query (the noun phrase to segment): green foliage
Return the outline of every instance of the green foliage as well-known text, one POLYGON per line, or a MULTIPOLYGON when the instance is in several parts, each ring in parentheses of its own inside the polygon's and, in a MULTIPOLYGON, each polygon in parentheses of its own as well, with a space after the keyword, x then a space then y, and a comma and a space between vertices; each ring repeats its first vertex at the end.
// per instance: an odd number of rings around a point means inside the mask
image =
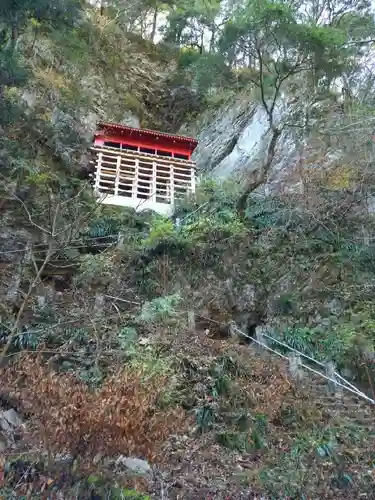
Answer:
POLYGON ((195 410, 195 415, 197 426, 197 430, 201 433, 205 432, 211 428, 215 422, 217 418, 216 413, 214 409, 211 405, 203 405, 195 410))
POLYGON ((18 100, 18 95, 14 96, 11 91, 12 88, 18 87, 25 83, 29 75, 20 56, 15 54, 9 49, 1 50, 0 46, 0 124, 3 126, 8 126, 22 116, 22 109, 18 100))
POLYGON ((285 329, 279 339, 296 349, 320 361, 339 360, 343 359, 352 346, 353 338, 348 332, 343 332, 338 336, 335 329, 330 332, 321 327, 311 328, 300 328, 297 327, 285 329))
POLYGON ((89 285, 105 284, 111 281, 115 268, 115 264, 113 260, 113 256, 105 253, 95 255, 87 254, 82 256, 80 266, 79 273, 75 277, 75 283, 80 286, 89 285))
MULTIPOLYGON (((235 182, 219 182, 206 178, 200 183, 195 197, 179 202, 175 215, 180 218, 180 226, 168 218, 97 206, 88 190, 69 204, 69 197, 83 187, 73 172, 84 146, 79 118, 93 111, 107 119, 122 119, 129 109, 155 126, 150 100, 156 88, 165 91, 169 113, 176 114, 169 86, 174 81, 193 89, 204 104, 216 107, 240 89, 256 86, 263 105, 271 112, 286 80, 299 87, 302 79, 314 91, 345 74, 353 90, 360 86, 363 104, 374 98, 373 81, 357 69, 369 53, 367 43, 356 43, 364 36, 373 37, 374 22, 366 9, 347 1, 345 15, 339 17, 332 4, 332 18, 323 24, 310 13, 305 15, 292 2, 254 1, 229 5, 217 1, 141 2, 118 2, 97 19, 94 9, 87 8, 81 17, 80 2, 60 0, 52 7, 43 0, 14 2, 0 5, 0 84, 1 166, 10 176, 9 186, 25 187, 33 226, 52 217, 47 211, 56 195, 64 212, 58 231, 64 231, 66 220, 74 220, 74 208, 85 220, 84 228, 76 228, 82 252, 68 247, 58 252, 58 257, 80 263, 73 283, 81 288, 78 292, 89 304, 98 288, 125 300, 129 293, 142 303, 141 311, 122 310, 123 302, 113 303, 116 321, 104 315, 97 324, 65 305, 54 315, 32 311, 40 323, 21 326, 9 351, 61 350, 55 370, 72 372, 94 390, 123 362, 149 376, 162 375, 169 380, 157 409, 181 402, 186 380, 177 387, 176 363, 171 354, 179 343, 186 325, 178 313, 185 303, 199 310, 216 303, 225 322, 235 314, 222 284, 234 282, 237 308, 243 284, 256 286, 256 311, 274 321, 281 340, 315 358, 335 361, 341 367, 364 364, 364 352, 372 352, 375 324, 371 294, 375 271, 373 247, 357 241, 358 228, 365 226, 372 235, 374 227, 370 217, 358 213, 359 204, 340 189, 334 196, 329 185, 317 193, 317 203, 311 207, 302 197, 284 194, 263 199, 251 198, 244 217, 236 208, 242 186, 235 182), (159 48, 141 37, 152 37, 146 20, 162 11, 167 19, 159 48), (18 96, 27 88, 37 93, 37 106, 25 114, 18 96), (96 255, 95 239, 115 244, 118 233, 124 236, 122 248, 113 247, 96 255), (342 310, 334 312, 326 305, 333 296, 342 302, 342 310), (80 328, 63 327, 66 315, 75 321, 80 328), (161 347, 158 338, 169 335, 161 347)), ((195 390, 203 378, 203 394, 194 395, 192 404, 198 432, 212 432, 220 446, 243 453, 278 454, 260 473, 265 491, 274 496, 302 497, 309 472, 306 465, 319 460, 341 466, 338 449, 344 438, 337 429, 320 435, 293 433, 306 417, 286 399, 287 409, 278 415, 291 446, 285 451, 273 427, 277 418, 251 406, 256 366, 243 371, 235 356, 224 355, 211 363, 210 338, 204 345, 207 352, 190 374, 195 390), (245 384, 236 394, 238 378, 245 384)), ((120 486, 102 485, 96 477, 89 478, 93 493, 115 498, 149 498, 120 486)), ((337 487, 353 487, 353 475, 335 468, 331 473, 337 487)), ((9 334, 8 322, 2 322, 0 344, 4 346, 9 334)), ((373 107, 362 104, 361 116, 373 117, 373 107)), ((372 144, 366 145, 366 168, 370 169, 372 144)), ((349 131, 358 126, 352 117, 349 131)), ((157 93, 155 108, 161 104, 157 93)))
POLYGON ((215 361, 215 362, 210 368, 209 373, 213 380, 211 390, 211 396, 215 399, 221 396, 229 395, 231 390, 232 385, 231 381, 233 376, 238 374, 238 368, 233 360, 230 356, 225 356, 215 361))
POLYGON ((360 269, 371 272, 375 271, 375 252, 373 247, 369 245, 357 243, 349 242, 345 239, 339 242, 337 252, 335 256, 340 262, 358 266, 360 269))
MULTIPOLYGON (((44 332, 40 332, 39 328, 26 328, 17 334, 12 343, 12 350, 15 352, 23 350, 36 350, 42 343, 46 336, 44 332)), ((10 328, 1 328, 0 333, 0 346, 5 345, 8 339, 10 328)))
POLYGON ((4 87, 16 87, 20 86, 25 83, 30 73, 27 71, 26 62, 20 54, 14 54, 11 50, 3 48, 0 52, 0 84, 4 87))
POLYGON ((262 414, 256 414, 253 418, 249 418, 243 414, 236 422, 237 426, 237 430, 233 430, 217 433, 216 438, 217 442, 224 447, 242 452, 249 452, 263 449, 267 447, 266 437, 267 425, 267 416, 262 414))
POLYGON ((179 237, 185 242, 187 246, 194 247, 198 245, 206 246, 211 246, 213 242, 218 241, 224 238, 234 239, 243 237, 246 233, 247 229, 236 210, 236 202, 239 188, 237 184, 230 181, 224 182, 218 182, 206 177, 200 185, 197 194, 197 200, 196 205, 192 206, 181 204, 177 209, 176 215, 183 217, 183 221, 178 233, 179 237))
POLYGON ((191 84, 193 88, 203 95, 211 88, 222 88, 228 85, 231 80, 231 74, 225 62, 225 59, 219 54, 203 54, 198 58, 194 64, 189 67, 189 69, 194 75, 191 84))
MULTIPOLYGON (((323 82, 330 82, 351 65, 351 57, 354 45, 345 46, 349 37, 346 29, 338 25, 320 25, 303 16, 294 3, 270 0, 266 2, 260 1, 253 1, 234 7, 232 15, 224 25, 219 37, 218 44, 220 50, 230 61, 234 60, 236 53, 241 52, 250 58, 250 67, 255 70, 248 74, 250 81, 261 90, 262 103, 272 113, 280 88, 284 81, 301 72, 314 71, 317 79, 323 82), (268 103, 263 98, 269 96, 272 102, 268 103)), ((374 32, 374 24, 367 12, 361 16, 366 25, 370 23, 374 32)))
POLYGON ((303 486, 307 473, 308 472, 298 466, 297 462, 290 461, 286 457, 284 460, 280 460, 280 464, 272 469, 265 469, 260 472, 260 480, 264 488, 270 495, 277 496, 281 494, 284 496, 292 498, 304 498, 303 493, 303 486))
POLYGON ((125 327, 120 330, 120 331, 118 335, 118 341, 121 349, 125 350, 128 354, 132 354, 130 353, 134 352, 135 347, 135 343, 138 337, 137 331, 135 328, 131 327, 125 327))
POLYGON ((112 236, 118 234, 119 227, 118 222, 108 217, 104 217, 100 219, 95 223, 92 223, 86 235, 90 238, 101 238, 107 236, 112 236))
POLYGON ((125 498, 129 500, 151 500, 150 496, 148 495, 142 494, 138 492, 135 490, 126 489, 122 489, 118 491, 119 496, 119 500, 122 498, 125 498))
POLYGON ((240 220, 235 212, 225 208, 218 213, 214 214, 201 215, 198 220, 189 222, 184 225, 181 231, 181 234, 190 241, 194 243, 213 241, 225 238, 237 237, 245 234, 246 228, 240 220))
POLYGON ((250 441, 249 435, 247 433, 229 432, 221 432, 216 434, 216 439, 217 443, 226 448, 244 453, 248 453, 252 451, 253 447, 250 441))
POLYGON ((284 226, 288 223, 287 229, 294 221, 299 222, 301 219, 301 215, 292 210, 291 207, 286 204, 286 200, 279 199, 276 197, 263 200, 251 200, 246 211, 246 216, 256 227, 263 228, 268 228, 278 226, 284 226))
POLYGON ((4 0, 0 7, 0 22, 7 23, 9 29, 13 24, 17 28, 21 28, 28 20, 32 18, 40 22, 44 22, 55 27, 63 27, 73 23, 79 15, 81 4, 79 0, 59 0, 52 6, 47 0, 20 0, 16 2, 12 0, 4 0))
MULTIPOLYGON (((156 349, 152 347, 145 349, 143 348, 136 351, 130 361, 130 365, 142 373, 144 377, 148 377, 151 378, 155 376, 170 376, 173 374, 172 365, 172 360, 167 357, 160 356, 156 349)), ((169 388, 167 386, 165 392, 167 397, 169 388)))
POLYGON ((96 496, 100 495, 100 498, 111 498, 111 500, 150 500, 149 496, 141 493, 133 489, 126 488, 116 485, 108 484, 108 480, 99 476, 95 475, 90 475, 85 482, 85 486, 82 486, 82 493, 85 494, 84 488, 87 487, 90 492, 91 496, 96 496))
POLYGON ((199 49, 192 47, 187 47, 181 49, 178 55, 178 65, 180 70, 188 68, 188 67, 197 62, 198 62, 201 56, 199 49))
MULTIPOLYGON (((84 382, 93 387, 99 387, 103 381, 105 376, 104 372, 96 365, 79 369, 74 366, 71 371, 75 374, 78 379, 84 382)), ((71 370, 66 370, 69 371, 71 370)))
MULTIPOLYGON (((362 378, 361 372, 355 365, 361 364, 366 357, 366 353, 372 353, 375 340, 374 333, 375 321, 372 303, 361 303, 356 306, 354 310, 339 311, 337 315, 332 314, 328 315, 315 326, 295 326, 287 328, 278 333, 274 331, 274 335, 288 345, 322 362, 334 360, 340 368, 350 367, 355 369, 357 377, 362 378)), ((295 309, 292 315, 292 322, 295 314, 295 309)))
POLYGON ((143 306, 139 317, 139 321, 147 323, 153 323, 164 322, 176 314, 176 307, 178 306, 182 299, 178 293, 173 295, 152 299, 154 300, 147 302, 143 306))
POLYGON ((13 104, 6 95, 5 89, 13 87, 19 87, 25 83, 30 75, 30 67, 23 55, 15 50, 18 38, 29 22, 38 22, 50 27, 61 29, 71 26, 79 19, 81 8, 81 0, 59 0, 52 5, 44 0, 22 0, 15 2, 11 0, 4 0, 0 6, 0 109, 1 123, 8 124, 21 116, 18 104, 13 104))
POLYGON ((145 248, 153 248, 160 244, 164 242, 168 242, 174 239, 176 235, 174 227, 173 222, 167 218, 155 217, 150 224, 150 229, 148 237, 144 240, 143 244, 145 248))

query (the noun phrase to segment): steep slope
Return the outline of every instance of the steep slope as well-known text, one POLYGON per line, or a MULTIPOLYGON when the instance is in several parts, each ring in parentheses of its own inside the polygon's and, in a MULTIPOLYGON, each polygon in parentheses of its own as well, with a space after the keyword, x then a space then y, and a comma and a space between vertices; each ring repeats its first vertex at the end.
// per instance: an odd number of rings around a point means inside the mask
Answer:
POLYGON ((129 123, 146 126, 152 122, 152 109, 148 109, 146 105, 147 99, 162 87, 166 76, 173 66, 172 54, 159 50, 139 37, 127 38, 118 26, 107 17, 98 15, 97 10, 86 10, 78 30, 63 32, 39 33, 32 39, 32 32, 21 41, 24 53, 30 59, 33 77, 24 93, 24 99, 31 108, 47 108, 54 125, 60 120, 78 120, 82 127, 81 132, 85 132, 89 141, 98 119, 129 123))
MULTIPOLYGON (((104 494, 99 478, 111 477, 111 485, 120 485, 127 491, 135 485, 153 498, 160 498, 167 490, 170 500, 203 498, 226 499, 286 498, 339 499, 371 498, 373 485, 374 410, 372 406, 345 393, 341 400, 330 394, 327 385, 321 380, 308 377, 298 384, 291 376, 286 363, 253 347, 239 345, 235 340, 216 340, 208 338, 204 331, 190 331, 184 328, 181 314, 178 332, 169 326, 169 331, 148 333, 147 342, 139 342, 134 360, 137 371, 152 361, 155 372, 147 370, 150 378, 161 372, 165 378, 161 397, 164 441, 154 460, 154 474, 141 477, 123 469, 109 452, 122 447, 122 437, 107 425, 117 422, 121 429, 121 420, 114 420, 109 410, 118 395, 107 393, 107 399, 99 412, 89 405, 81 391, 81 407, 72 412, 64 407, 66 398, 76 398, 74 385, 67 384, 25 360, 13 372, 2 373, 4 384, 1 397, 17 403, 19 413, 27 412, 23 437, 13 449, 23 448, 23 463, 15 461, 7 474, 7 484, 14 486, 18 480, 17 492, 27 487, 37 495, 41 484, 40 479, 33 473, 21 481, 19 472, 39 458, 30 446, 48 435, 50 450, 56 445, 60 453, 73 452, 69 447, 77 432, 85 432, 85 423, 79 420, 91 407, 93 428, 99 425, 106 440, 87 441, 89 445, 100 451, 93 466, 91 456, 87 466, 91 474, 87 484, 72 470, 67 469, 69 456, 55 464, 53 472, 45 468, 51 492, 60 492, 69 498, 79 488, 81 498, 87 498, 86 494, 104 494), (170 404, 183 406, 187 416, 183 419, 174 413, 176 428, 168 418, 170 404), (35 385, 25 393, 19 378, 26 372, 35 385), (65 421, 75 427, 61 439, 65 421), (41 400, 40 391, 51 401, 49 407, 41 400), (59 387, 60 398, 52 401, 53 393, 59 387), (118 444, 109 441, 110 436, 117 436, 118 444), (101 414, 108 422, 95 420, 101 414), (48 431, 41 423, 48 420, 48 431)), ((132 437, 138 448, 138 456, 146 459, 149 439, 160 439, 154 422, 147 435, 132 437)), ((132 411, 140 412, 129 391, 128 404, 132 411)), ((128 432, 137 432, 129 425, 128 432)))
POLYGON ((342 29, 303 24, 290 6, 261 2, 227 22, 208 51, 196 48, 196 26, 214 26, 201 5, 130 4, 119 2, 99 11, 86 6, 76 18, 58 29, 47 3, 42 10, 33 0, 34 14, 14 37, 10 60, 6 45, 0 39, 0 97, 15 114, 1 117, 1 205, 2 227, 0 255, 0 493, 6 498, 47 495, 68 498, 202 499, 295 498, 373 498, 374 406, 345 392, 341 400, 330 393, 324 379, 308 375, 298 384, 291 375, 287 362, 256 348, 251 339, 265 324, 273 336, 323 363, 331 360, 371 397, 375 372, 374 360, 375 221, 369 207, 374 193, 371 84, 366 97, 341 98, 329 89, 342 53, 347 59, 346 70, 358 54, 343 49, 342 29), (190 118, 201 143, 195 155, 203 177, 195 196, 177 205, 174 220, 98 205, 84 179, 88 147, 97 118, 175 131, 190 118), (295 48, 285 54, 307 53, 306 79, 290 71, 290 61, 275 64, 276 79, 259 71, 259 61, 249 61, 244 80, 233 62, 244 54, 228 54, 232 35, 241 38, 244 28, 264 37, 270 16, 282 39, 295 48), (160 9, 170 9, 163 43, 156 45, 142 37, 150 10, 156 20, 160 9), (16 62, 30 73, 19 80, 2 61, 16 62), (272 113, 262 92, 276 90, 272 113), (289 82, 279 93, 280 70, 289 82), (123 14, 141 9, 134 22, 123 14), (233 320, 246 335, 232 334, 233 320), (226 96, 226 105, 217 105, 220 91, 226 96), (181 25, 192 31, 182 37, 181 25))

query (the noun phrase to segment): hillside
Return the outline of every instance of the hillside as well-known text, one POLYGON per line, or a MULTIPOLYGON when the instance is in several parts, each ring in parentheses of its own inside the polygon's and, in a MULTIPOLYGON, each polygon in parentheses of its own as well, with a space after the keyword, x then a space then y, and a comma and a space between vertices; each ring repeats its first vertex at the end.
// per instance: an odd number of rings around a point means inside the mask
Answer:
POLYGON ((59 0, 52 9, 44 0, 29 0, 0 7, 0 214, 0 491, 2 498, 133 499, 374 499, 374 323, 374 160, 375 86, 373 66, 375 32, 374 13, 369 2, 307 2, 303 9, 292 2, 189 2, 111 1, 97 8, 76 0, 59 0), (177 203, 173 218, 97 204, 87 177, 92 136, 99 119, 197 136, 200 142, 195 154, 201 180, 194 196, 177 203), (292 355, 303 352, 303 370, 292 355))

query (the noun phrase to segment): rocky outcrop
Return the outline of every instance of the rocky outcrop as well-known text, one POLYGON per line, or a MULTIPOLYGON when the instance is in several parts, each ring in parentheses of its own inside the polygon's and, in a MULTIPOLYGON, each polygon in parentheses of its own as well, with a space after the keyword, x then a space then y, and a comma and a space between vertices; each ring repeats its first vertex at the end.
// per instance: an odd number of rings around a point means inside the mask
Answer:
POLYGON ((16 439, 16 434, 19 429, 23 424, 21 417, 13 408, 6 410, 0 410, 0 454, 9 448, 13 447, 15 443, 16 439))
MULTIPOLYGON (((238 102, 229 104, 220 109, 212 119, 208 118, 207 123, 202 126, 198 135, 199 144, 194 154, 194 158, 201 173, 211 173, 215 178, 226 179, 257 170, 266 154, 271 137, 267 115, 264 109, 260 104, 246 100, 239 100, 238 102)), ((297 136, 291 128, 285 127, 278 141, 275 157, 270 174, 264 187, 266 193, 281 181, 285 176, 287 167, 294 164, 298 156, 297 136)), ((297 104, 292 104, 285 100, 275 109, 275 123, 285 122, 289 115, 295 112, 297 104)))
POLYGON ((149 463, 145 460, 133 457, 128 457, 120 456, 116 461, 116 465, 121 468, 134 472, 141 475, 145 475, 151 473, 151 467, 149 463))

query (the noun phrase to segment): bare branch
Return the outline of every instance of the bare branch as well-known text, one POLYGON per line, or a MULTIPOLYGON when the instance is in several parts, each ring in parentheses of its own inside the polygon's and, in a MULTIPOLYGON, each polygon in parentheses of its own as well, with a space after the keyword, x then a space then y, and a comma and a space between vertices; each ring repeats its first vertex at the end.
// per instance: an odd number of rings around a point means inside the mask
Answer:
MULTIPOLYGON (((34 221, 26 205, 22 199, 21 199, 14 193, 4 184, 3 187, 11 196, 12 198, 16 200, 21 204, 25 211, 27 215, 29 221, 33 226, 38 228, 43 233, 51 235, 51 232, 34 222, 34 221)), ((6 183, 8 180, 4 175, 0 173, 0 175, 6 183)))
POLYGON ((4 347, 0 353, 0 367, 3 366, 4 360, 11 345, 18 331, 21 319, 31 297, 31 295, 35 288, 41 280, 41 277, 53 253, 52 240, 51 241, 49 247, 44 260, 35 277, 29 286, 28 290, 23 300, 20 308, 18 312, 14 323, 12 327, 8 336, 7 341, 4 347))

